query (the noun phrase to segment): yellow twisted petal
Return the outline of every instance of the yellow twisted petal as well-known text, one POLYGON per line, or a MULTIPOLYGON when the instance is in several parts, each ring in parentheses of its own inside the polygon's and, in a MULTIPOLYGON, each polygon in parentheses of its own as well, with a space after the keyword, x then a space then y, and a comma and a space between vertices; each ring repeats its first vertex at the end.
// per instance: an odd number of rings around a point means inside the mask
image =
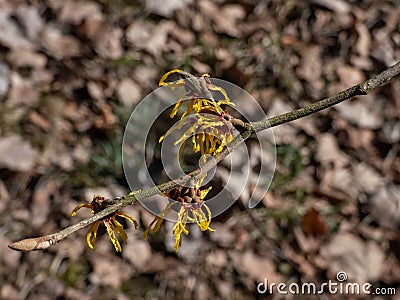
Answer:
POLYGON ((174 69, 164 74, 161 78, 159 82, 159 86, 163 86, 171 84, 170 82, 165 82, 165 81, 171 74, 178 73, 180 74, 182 71, 178 69, 174 69))
POLYGON ((94 250, 97 236, 97 232, 100 224, 100 221, 97 221, 93 223, 89 229, 86 236, 86 240, 87 244, 90 249, 94 250))
POLYGON ((114 226, 115 231, 120 237, 125 244, 127 240, 127 236, 122 224, 118 222, 115 218, 111 218, 110 222, 112 222, 114 226))
POLYGON ((168 204, 163 210, 150 224, 146 229, 143 235, 143 237, 146 241, 149 232, 153 233, 158 231, 166 215, 170 212, 173 205, 177 203, 176 202, 172 202, 168 204))
POLYGON ((113 244, 115 249, 117 252, 121 252, 122 250, 122 248, 118 240, 118 239, 115 234, 115 231, 117 231, 114 225, 109 221, 105 220, 104 223, 106 227, 108 235, 113 244))
POLYGON ((117 211, 115 214, 126 219, 132 223, 134 226, 136 230, 138 226, 138 225, 137 221, 131 216, 127 214, 120 211, 117 211))
MULTIPOLYGON (((93 209, 93 207, 93 205, 89 204, 81 204, 77 206, 76 206, 71 213, 72 216, 76 216, 77 211, 81 208, 84 207, 89 208, 89 209, 93 209)), ((92 210, 92 212, 93 214, 93 210, 92 210)))

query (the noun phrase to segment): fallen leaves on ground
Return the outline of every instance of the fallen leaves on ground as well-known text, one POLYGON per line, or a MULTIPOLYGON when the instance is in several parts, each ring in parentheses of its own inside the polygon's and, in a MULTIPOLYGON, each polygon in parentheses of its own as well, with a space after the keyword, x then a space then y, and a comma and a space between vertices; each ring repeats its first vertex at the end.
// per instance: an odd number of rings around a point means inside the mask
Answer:
MULTIPOLYGON (((84 247, 85 231, 79 231, 49 251, 21 254, 5 248, 12 240, 49 233, 72 224, 70 213, 77 202, 89 202, 95 193, 110 197, 125 195, 127 188, 120 161, 122 132, 130 113, 141 99, 157 87, 159 76, 170 69, 179 68, 198 74, 206 73, 244 87, 271 117, 316 101, 368 78, 400 59, 399 13, 394 3, 368 0, 358 2, 315 0, 310 2, 266 1, 164 1, 161 6, 158 1, 3 1, 0 5, 0 244, 7 259, 0 259, 0 299, 12 299, 167 298, 173 295, 179 298, 253 299, 256 285, 265 278, 274 283, 334 280, 337 271, 347 271, 350 281, 369 282, 378 286, 400 286, 398 250, 400 163, 398 143, 400 139, 400 86, 398 79, 366 96, 356 98, 307 118, 274 128, 278 162, 271 188, 256 208, 250 211, 245 208, 253 189, 249 185, 231 209, 213 220, 214 233, 204 236, 195 231, 185 239, 178 255, 173 253, 174 240, 170 222, 147 241, 140 240, 140 233, 128 231, 129 238, 121 256, 115 255, 104 231, 100 230, 96 252, 84 247)), ((271 154, 250 149, 251 176, 255 176, 262 158, 271 163, 271 154)), ((143 208, 129 208, 140 224, 147 224, 153 217, 143 208)), ((216 188, 221 186, 230 178, 226 163, 217 171, 216 188)), ((237 190, 241 190, 242 172, 234 172, 232 178, 237 190)), ((244 163, 240 155, 234 161, 237 167, 244 163)))

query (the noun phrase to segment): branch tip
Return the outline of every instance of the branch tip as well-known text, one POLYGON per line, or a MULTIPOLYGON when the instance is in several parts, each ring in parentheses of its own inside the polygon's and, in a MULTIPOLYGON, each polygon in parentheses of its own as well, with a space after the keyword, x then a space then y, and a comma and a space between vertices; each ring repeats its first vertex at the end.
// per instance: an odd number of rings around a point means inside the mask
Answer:
POLYGON ((13 243, 7 246, 11 249, 18 251, 27 251, 42 250, 46 249, 52 245, 56 243, 52 236, 43 236, 45 237, 30 238, 18 241, 13 243))

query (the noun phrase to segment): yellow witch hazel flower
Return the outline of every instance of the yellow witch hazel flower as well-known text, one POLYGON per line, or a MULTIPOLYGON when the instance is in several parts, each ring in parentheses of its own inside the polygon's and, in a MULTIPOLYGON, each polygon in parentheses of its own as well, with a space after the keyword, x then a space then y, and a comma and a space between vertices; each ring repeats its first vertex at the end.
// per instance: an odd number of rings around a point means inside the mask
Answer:
MULTIPOLYGON (((97 236, 97 232, 99 227, 102 222, 106 227, 107 232, 113 244, 116 251, 121 253, 122 249, 119 241, 117 235, 125 244, 127 240, 127 236, 124 230, 123 225, 116 219, 117 215, 126 219, 132 223, 137 230, 138 225, 135 219, 129 215, 120 211, 116 211, 110 215, 100 220, 94 222, 89 229, 86 238, 87 243, 90 249, 94 250, 97 236)), ((83 207, 91 209, 92 214, 95 214, 99 212, 112 204, 110 200, 103 197, 99 195, 95 195, 91 203, 89 204, 81 204, 74 208, 74 209, 70 215, 75 216, 78 210, 83 207)))
POLYGON ((178 219, 173 229, 173 233, 175 236, 175 242, 174 249, 177 253, 181 244, 181 235, 183 232, 186 236, 190 232, 186 229, 186 225, 188 220, 196 222, 199 227, 201 231, 209 231, 213 232, 216 231, 209 226, 211 222, 211 212, 208 206, 203 202, 191 204, 184 203, 182 204, 178 213, 178 219), (207 213, 207 214, 203 211, 202 207, 204 207, 207 213))
POLYGON ((181 129, 184 125, 194 119, 196 120, 175 143, 175 145, 181 144, 179 149, 178 158, 179 159, 186 143, 190 137, 193 144, 193 151, 202 155, 207 154, 215 156, 219 154, 227 144, 233 140, 234 136, 232 130, 232 125, 229 121, 231 117, 227 112, 221 108, 221 105, 227 105, 234 106, 234 102, 231 102, 225 90, 211 83, 208 74, 203 74, 199 79, 190 74, 176 69, 164 74, 159 83, 160 86, 169 86, 173 89, 179 86, 183 85, 185 89, 185 93, 177 102, 170 115, 171 118, 175 117, 180 107, 187 105, 185 112, 181 115, 181 120, 178 124, 167 131, 158 141, 161 142, 170 134, 174 131, 181 129), (166 82, 167 78, 175 72, 185 78, 172 82, 166 82), (223 96, 224 100, 215 101, 210 91, 219 91, 223 96), (193 119, 184 120, 189 114, 194 114, 193 119))
POLYGON ((175 145, 181 144, 180 147, 180 151, 177 158, 179 158, 186 143, 190 137, 193 144, 193 151, 196 153, 200 152, 201 155, 207 154, 215 156, 221 152, 227 144, 228 144, 233 140, 234 136, 231 130, 232 126, 224 119, 219 119, 212 115, 196 115, 196 123, 191 126, 175 143, 175 145))
POLYGON ((182 85, 185 89, 185 93, 176 104, 170 115, 171 119, 176 115, 180 107, 183 107, 186 103, 187 107, 186 110, 181 117, 181 120, 191 113, 199 113, 207 111, 212 111, 219 115, 223 114, 224 112, 220 105, 229 105, 234 106, 234 103, 231 102, 226 92, 223 88, 214 85, 211 82, 208 74, 204 74, 197 78, 186 72, 178 69, 174 69, 163 75, 159 82, 159 86, 168 86, 174 89, 182 85), (222 94, 224 98, 223 100, 215 101, 209 91, 218 91, 222 94), (177 74, 184 78, 171 82, 167 82, 168 77, 173 74, 177 74))
POLYGON ((187 195, 190 194, 190 189, 180 187, 165 195, 176 201, 169 204, 150 224, 145 231, 143 236, 145 240, 150 232, 157 232, 159 229, 165 217, 171 210, 173 205, 180 204, 177 221, 173 228, 173 233, 175 237, 175 242, 174 249, 177 253, 181 244, 181 234, 189 235, 189 231, 186 227, 188 221, 196 223, 200 229, 200 230, 214 232, 215 230, 210 227, 212 215, 210 209, 205 203, 204 199, 211 188, 211 187, 201 191, 199 188, 194 188, 193 191, 195 195, 191 197, 187 195))
MULTIPOLYGON (((200 152, 204 160, 206 154, 214 156, 218 155, 234 138, 233 130, 234 128, 231 122, 232 118, 227 111, 220 107, 223 105, 234 106, 224 89, 213 84, 210 79, 208 74, 204 74, 200 77, 196 77, 184 71, 175 69, 163 75, 159 83, 160 86, 167 86, 173 89, 180 87, 184 87, 184 93, 180 98, 172 110, 170 117, 174 118, 177 114, 180 108, 186 108, 176 126, 169 129, 158 141, 161 142, 174 131, 182 130, 183 134, 174 142, 175 146, 180 145, 178 156, 179 161, 186 142, 191 140, 193 145, 192 149, 196 153, 200 152), (181 79, 171 82, 166 80, 173 74, 181 75, 181 79), (215 101, 212 91, 215 91, 222 95, 222 100, 215 101)), ((168 204, 164 210, 153 220, 144 232, 144 239, 146 239, 149 233, 158 231, 166 215, 171 212, 174 205, 179 205, 177 220, 173 228, 173 233, 175 237, 174 251, 178 252, 181 242, 182 234, 188 235, 189 231, 186 226, 188 222, 196 223, 201 231, 216 231, 210 227, 212 215, 210 209, 206 204, 204 200, 211 187, 207 189, 200 190, 201 184, 206 174, 191 188, 181 187, 174 189, 165 195, 175 201, 168 204)))

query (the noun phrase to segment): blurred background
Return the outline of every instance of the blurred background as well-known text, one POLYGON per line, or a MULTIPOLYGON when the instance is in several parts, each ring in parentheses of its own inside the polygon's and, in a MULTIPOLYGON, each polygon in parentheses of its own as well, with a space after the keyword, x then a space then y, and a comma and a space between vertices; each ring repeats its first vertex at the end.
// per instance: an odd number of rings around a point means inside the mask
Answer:
MULTIPOLYGON (((193 228, 177 254, 173 250, 172 223, 167 223, 146 241, 141 239, 142 230, 154 217, 140 206, 123 209, 138 220, 142 227, 137 231, 127 224, 128 243, 124 245, 122 254, 116 254, 104 230, 100 231, 95 251, 90 250, 85 243, 86 230, 82 230, 45 251, 21 253, 10 250, 7 245, 22 238, 53 233, 91 215, 89 210, 72 219, 70 212, 79 203, 91 201, 94 193, 109 197, 121 196, 129 192, 121 164, 121 146, 124 127, 136 104, 157 87, 160 76, 172 68, 180 68, 197 75, 205 73, 231 82, 247 90, 260 104, 269 116, 274 116, 316 101, 360 82, 394 64, 400 57, 400 5, 399 1, 287 0, 254 1, 166 0, 32 1, 0 0, 0 299, 219 299, 281 299, 280 295, 259 295, 256 288, 259 282, 292 283, 312 282, 318 284, 336 279, 337 271, 347 272, 349 282, 371 283, 374 287, 393 288, 400 294, 400 155, 400 81, 396 79, 366 96, 358 97, 310 117, 274 128, 278 163, 269 193, 255 209, 247 210, 241 198, 227 211, 213 220, 214 234, 200 233, 193 228)), ((251 153, 255 169, 262 153, 251 153)), ((314 299, 336 299, 337 295, 324 294, 314 299)), ((398 296, 372 296, 372 299, 400 299, 398 296)))

